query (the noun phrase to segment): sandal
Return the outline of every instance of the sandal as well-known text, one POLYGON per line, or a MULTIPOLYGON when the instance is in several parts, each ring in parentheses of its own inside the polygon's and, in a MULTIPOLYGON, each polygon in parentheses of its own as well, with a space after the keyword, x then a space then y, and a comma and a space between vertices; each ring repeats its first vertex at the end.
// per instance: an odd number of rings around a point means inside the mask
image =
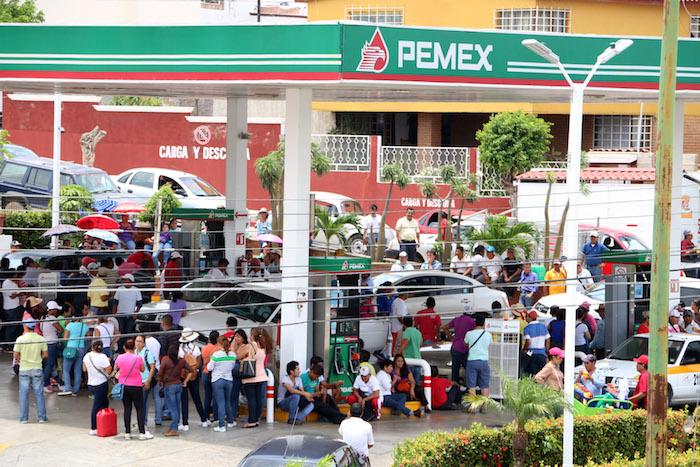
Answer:
POLYGON ((251 428, 259 426, 259 422, 257 423, 252 423, 254 424, 247 423, 242 426, 242 428, 251 428))

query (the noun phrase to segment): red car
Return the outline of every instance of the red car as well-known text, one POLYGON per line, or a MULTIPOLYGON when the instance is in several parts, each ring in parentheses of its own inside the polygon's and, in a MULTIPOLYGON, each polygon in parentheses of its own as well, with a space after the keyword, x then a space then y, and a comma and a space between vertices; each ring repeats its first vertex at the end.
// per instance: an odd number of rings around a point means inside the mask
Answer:
MULTIPOLYGON (((433 210, 428 212, 419 219, 420 231, 421 234, 437 234, 438 230, 438 222, 440 218, 440 210, 433 210)), ((459 215, 459 209, 454 209, 452 210, 443 210, 450 214, 452 220, 450 225, 457 222, 459 215)), ((469 211, 465 210, 461 213, 463 218, 476 213, 476 211, 469 211)))

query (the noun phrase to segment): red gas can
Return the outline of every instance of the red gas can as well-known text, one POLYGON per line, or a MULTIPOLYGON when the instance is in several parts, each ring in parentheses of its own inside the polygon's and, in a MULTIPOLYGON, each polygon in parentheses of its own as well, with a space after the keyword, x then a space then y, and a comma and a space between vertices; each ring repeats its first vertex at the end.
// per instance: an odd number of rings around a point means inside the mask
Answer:
POLYGON ((117 435, 117 415, 115 411, 109 408, 105 408, 98 412, 96 417, 97 425, 97 437, 104 437, 113 436, 117 435))

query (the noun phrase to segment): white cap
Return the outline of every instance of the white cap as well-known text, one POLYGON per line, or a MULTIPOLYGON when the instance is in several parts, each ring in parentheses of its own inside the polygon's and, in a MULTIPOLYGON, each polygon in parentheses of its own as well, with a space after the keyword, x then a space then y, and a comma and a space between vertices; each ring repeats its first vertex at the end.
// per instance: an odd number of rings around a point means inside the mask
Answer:
POLYGON ((596 230, 592 231, 591 231, 589 236, 596 237, 600 236, 599 235, 598 231, 596 230))
POLYGON ((669 313, 669 317, 675 317, 679 318, 683 316, 681 314, 677 309, 673 308, 669 313))
POLYGON ((99 266, 96 262, 92 262, 88 264, 87 267, 88 270, 95 270, 99 268, 99 266))
POLYGON ((135 280, 134 276, 132 274, 128 273, 126 274, 125 274, 121 277, 124 279, 130 280, 132 282, 136 281, 135 280))
POLYGON ((11 243, 11 246, 20 246, 23 244, 17 240, 13 240, 11 243))
POLYGON ((49 301, 47 304, 47 309, 50 310, 54 309, 58 310, 62 310, 62 307, 58 305, 59 304, 55 301, 49 301))
POLYGON ((181 257, 183 256, 176 251, 170 255, 171 260, 172 259, 176 259, 183 258, 181 257))
POLYGON ((268 212, 268 211, 265 207, 261 207, 263 208, 260 208, 259 213, 260 214, 264 213, 267 214, 268 212))
POLYGON ((361 366, 359 372, 360 375, 362 376, 366 376, 371 374, 371 371, 369 367, 367 366, 361 366))
POLYGON ((398 256, 401 257, 408 257, 407 252, 403 251, 401 251, 398 256))

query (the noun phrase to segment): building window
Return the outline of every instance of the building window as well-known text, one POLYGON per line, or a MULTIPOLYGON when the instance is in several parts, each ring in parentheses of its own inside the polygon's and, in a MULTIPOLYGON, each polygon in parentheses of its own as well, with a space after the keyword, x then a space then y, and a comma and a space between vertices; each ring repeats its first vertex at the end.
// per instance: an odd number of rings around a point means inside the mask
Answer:
POLYGON ((542 8, 530 8, 528 9, 507 9, 495 10, 494 19, 494 29, 524 31, 536 31, 566 33, 570 32, 570 9, 542 8))
POLYGON ((202 8, 211 9, 224 9, 224 0, 201 0, 201 6, 202 8))
POLYGON ((652 116, 642 116, 641 134, 639 124, 640 116, 618 115, 602 115, 600 116, 595 116, 594 137, 594 148, 599 149, 651 149, 652 135, 652 116))
POLYGON ((700 38, 700 16, 691 16, 690 19, 690 37, 693 38, 700 38))
POLYGON ((404 7, 384 6, 356 6, 346 6, 345 11, 345 19, 347 20, 368 22, 380 24, 399 25, 404 25, 404 7))

